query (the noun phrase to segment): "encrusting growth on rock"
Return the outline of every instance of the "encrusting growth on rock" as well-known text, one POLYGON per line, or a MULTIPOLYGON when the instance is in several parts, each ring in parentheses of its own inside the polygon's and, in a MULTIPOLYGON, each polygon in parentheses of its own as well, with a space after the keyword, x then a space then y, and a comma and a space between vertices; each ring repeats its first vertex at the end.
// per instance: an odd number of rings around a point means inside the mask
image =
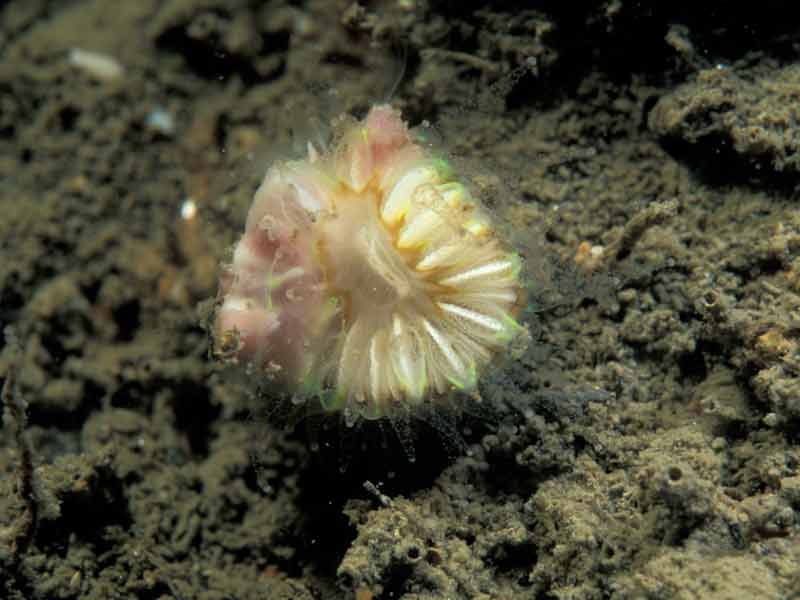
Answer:
MULTIPOLYGON (((17 491, 24 504, 24 510, 12 530, 11 552, 15 560, 26 551, 31 542, 36 531, 38 520, 38 504, 34 487, 34 470, 32 449, 26 434, 27 420, 27 404, 17 389, 17 365, 16 358, 8 367, 0 396, 5 413, 4 418, 9 419, 13 422, 15 440, 20 458, 17 491)), ((8 345, 12 347, 15 354, 19 356, 19 343, 11 327, 5 327, 4 334, 8 345)))

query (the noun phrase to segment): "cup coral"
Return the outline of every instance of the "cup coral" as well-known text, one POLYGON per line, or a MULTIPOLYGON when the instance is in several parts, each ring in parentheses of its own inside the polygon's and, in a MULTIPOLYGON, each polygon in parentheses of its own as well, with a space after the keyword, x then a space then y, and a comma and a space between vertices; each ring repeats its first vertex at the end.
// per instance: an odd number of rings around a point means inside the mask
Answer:
POLYGON ((342 123, 330 150, 322 151, 309 144, 307 160, 273 164, 258 189, 248 215, 244 233, 224 274, 215 325, 216 344, 230 358, 248 363, 288 387, 298 398, 318 397, 326 410, 344 412, 347 422, 408 414, 421 404, 434 403, 454 390, 473 391, 479 374, 523 330, 514 317, 523 295, 520 280, 520 258, 499 239, 488 216, 446 163, 415 142, 399 113, 386 104, 373 107, 363 121, 342 123))

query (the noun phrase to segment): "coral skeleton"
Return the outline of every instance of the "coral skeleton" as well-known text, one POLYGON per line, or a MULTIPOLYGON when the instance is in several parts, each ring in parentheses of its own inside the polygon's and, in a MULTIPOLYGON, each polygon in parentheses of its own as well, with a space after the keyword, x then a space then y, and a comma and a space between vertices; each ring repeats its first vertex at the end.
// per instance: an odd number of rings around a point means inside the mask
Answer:
POLYGON ((471 393, 482 370, 523 331, 514 318, 523 299, 520 277, 521 260, 498 236, 488 215, 464 184, 456 179, 450 166, 414 140, 398 111, 386 105, 373 106, 363 121, 343 121, 329 149, 308 146, 307 160, 274 163, 256 193, 246 221, 245 231, 224 274, 215 322, 215 339, 228 358, 246 364, 284 384, 298 399, 319 398, 326 410, 343 412, 348 422, 406 414, 423 403, 433 403, 457 390, 471 393))

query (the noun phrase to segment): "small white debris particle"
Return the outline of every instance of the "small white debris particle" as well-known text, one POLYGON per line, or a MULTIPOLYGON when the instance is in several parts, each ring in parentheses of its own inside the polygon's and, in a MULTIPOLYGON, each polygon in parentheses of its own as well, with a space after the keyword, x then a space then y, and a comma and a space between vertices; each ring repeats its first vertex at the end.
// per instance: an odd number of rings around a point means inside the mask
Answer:
POLYGON ((71 48, 68 59, 71 64, 79 68, 95 79, 108 81, 120 78, 124 72, 124 68, 116 59, 111 56, 78 48, 71 48))
POLYGON ((169 112, 161 107, 157 107, 148 114, 145 121, 146 126, 150 129, 166 136, 170 136, 174 133, 175 127, 175 121, 173 115, 169 112))
POLYGON ((187 198, 183 203, 180 210, 181 218, 187 221, 194 219, 197 213, 197 207, 196 202, 191 198, 187 198))

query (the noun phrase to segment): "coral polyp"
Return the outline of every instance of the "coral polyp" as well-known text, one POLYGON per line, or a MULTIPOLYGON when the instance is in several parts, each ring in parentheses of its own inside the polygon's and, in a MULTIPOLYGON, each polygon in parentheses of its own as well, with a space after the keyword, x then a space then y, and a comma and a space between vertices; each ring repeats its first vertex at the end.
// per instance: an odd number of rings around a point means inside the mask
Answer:
POLYGON ((276 163, 269 169, 253 200, 243 234, 224 276, 215 326, 216 342, 229 359, 246 362, 283 384, 299 398, 319 397, 325 409, 343 412, 349 421, 405 414, 416 406, 442 398, 454 391, 474 391, 480 372, 523 331, 514 318, 523 295, 520 279, 521 259, 499 238, 487 213, 447 164, 414 141, 399 113, 388 105, 373 106, 364 121, 341 124, 331 148, 324 151, 309 144, 307 160, 276 163))

